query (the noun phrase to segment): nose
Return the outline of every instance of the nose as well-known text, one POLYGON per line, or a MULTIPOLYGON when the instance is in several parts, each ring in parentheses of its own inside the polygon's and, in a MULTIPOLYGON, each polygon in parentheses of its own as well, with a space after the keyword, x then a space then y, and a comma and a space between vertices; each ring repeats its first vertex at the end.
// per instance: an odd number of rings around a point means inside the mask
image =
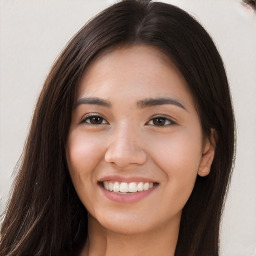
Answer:
POLYGON ((140 165, 144 164, 147 158, 147 155, 145 151, 141 142, 141 138, 139 134, 126 128, 120 128, 119 130, 112 134, 110 143, 106 151, 105 156, 105 161, 114 164, 120 168, 124 168, 135 164, 140 165))

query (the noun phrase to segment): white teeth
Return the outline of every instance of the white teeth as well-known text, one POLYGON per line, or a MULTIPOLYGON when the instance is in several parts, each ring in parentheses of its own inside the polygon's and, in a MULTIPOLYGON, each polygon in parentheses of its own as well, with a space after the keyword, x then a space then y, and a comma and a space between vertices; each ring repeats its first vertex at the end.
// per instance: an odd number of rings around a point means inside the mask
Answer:
POLYGON ((108 183, 108 188, 105 187, 105 185, 104 185, 105 189, 110 190, 108 191, 113 191, 113 186, 114 186, 112 182, 108 182, 106 180, 106 183, 108 183))
POLYGON ((108 190, 109 190, 109 182, 108 181, 104 181, 103 184, 104 188, 108 190))
POLYGON ((141 182, 138 183, 134 182, 129 182, 131 183, 123 182, 120 183, 116 181, 115 182, 105 181, 103 183, 104 188, 109 191, 112 191, 116 193, 123 193, 125 194, 129 192, 130 193, 134 193, 144 191, 146 191, 150 189, 154 186, 152 182, 145 182, 147 183, 141 182))
POLYGON ((144 183, 143 188, 143 190, 148 190, 149 188, 149 183, 144 183))
POLYGON ((119 187, 120 187, 118 182, 115 182, 113 188, 114 193, 115 192, 119 192, 119 187))
POLYGON ((125 193, 129 191, 129 188, 128 183, 124 182, 123 181, 120 185, 120 192, 125 193))
POLYGON ((137 186, 138 191, 143 191, 143 182, 139 182, 137 186))
POLYGON ((129 188, 128 192, 134 192, 132 193, 137 192, 137 186, 135 182, 131 182, 130 184, 129 182, 129 188))

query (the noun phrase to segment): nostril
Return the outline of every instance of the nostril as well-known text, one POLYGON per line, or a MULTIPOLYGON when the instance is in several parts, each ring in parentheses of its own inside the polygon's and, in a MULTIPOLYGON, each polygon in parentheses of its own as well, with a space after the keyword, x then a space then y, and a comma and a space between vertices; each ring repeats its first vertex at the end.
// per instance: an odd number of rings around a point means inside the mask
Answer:
POLYGON ((116 165, 121 168, 123 168, 129 165, 130 164, 142 164, 146 161, 147 157, 146 151, 144 150, 143 145, 144 144, 141 144, 139 139, 135 139, 136 135, 132 133, 133 137, 131 135, 131 131, 128 132, 125 128, 123 132, 123 130, 118 134, 113 134, 113 136, 111 140, 106 149, 105 155, 104 157, 106 162, 115 164, 116 165))
POLYGON ((105 160, 106 162, 114 164, 121 168, 123 168, 131 164, 144 164, 147 158, 147 156, 146 152, 139 148, 134 147, 132 148, 127 148, 129 147, 123 148, 114 148, 114 145, 113 147, 108 149, 105 154, 105 160))

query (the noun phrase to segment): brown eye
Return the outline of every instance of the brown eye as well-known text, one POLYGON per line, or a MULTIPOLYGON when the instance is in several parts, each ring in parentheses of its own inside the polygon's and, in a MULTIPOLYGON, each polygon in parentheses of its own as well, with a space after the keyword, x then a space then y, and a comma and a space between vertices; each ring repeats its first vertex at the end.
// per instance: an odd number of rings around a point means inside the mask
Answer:
POLYGON ((166 125, 166 118, 160 117, 159 118, 155 118, 152 120, 154 125, 158 126, 162 126, 166 125))
POLYGON ((82 123, 92 125, 96 125, 107 124, 107 122, 103 117, 95 115, 91 115, 93 116, 88 116, 83 119, 82 123))
POLYGON ((89 119, 91 124, 102 124, 103 120, 104 119, 98 116, 93 116, 95 117, 90 117, 89 119))
POLYGON ((156 126, 161 127, 170 125, 174 125, 175 123, 175 122, 168 118, 164 117, 163 117, 159 116, 161 117, 156 117, 151 119, 147 124, 148 125, 156 126))

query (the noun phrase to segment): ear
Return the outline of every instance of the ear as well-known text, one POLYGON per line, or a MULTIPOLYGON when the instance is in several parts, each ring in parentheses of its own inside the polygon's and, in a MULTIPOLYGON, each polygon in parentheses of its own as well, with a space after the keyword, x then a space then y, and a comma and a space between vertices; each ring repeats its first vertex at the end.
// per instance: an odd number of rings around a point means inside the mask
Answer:
POLYGON ((217 138, 216 131, 213 129, 211 129, 211 133, 209 137, 210 138, 205 138, 205 142, 204 140, 202 155, 198 170, 198 175, 202 177, 203 177, 207 176, 210 172, 211 166, 214 158, 217 140, 217 138))

